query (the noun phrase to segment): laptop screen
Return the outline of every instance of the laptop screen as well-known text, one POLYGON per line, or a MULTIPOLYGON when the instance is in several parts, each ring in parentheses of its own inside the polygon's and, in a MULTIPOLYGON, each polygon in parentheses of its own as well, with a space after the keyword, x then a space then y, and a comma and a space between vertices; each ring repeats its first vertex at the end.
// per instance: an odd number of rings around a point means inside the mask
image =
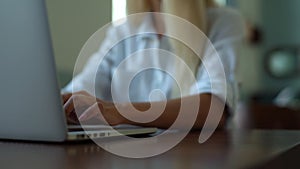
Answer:
POLYGON ((1 80, 0 87, 0 107, 1 111, 0 126, 0 138, 19 139, 26 139, 33 140, 38 139, 53 140, 61 139, 65 136, 66 128, 65 119, 62 108, 59 89, 56 77, 55 64, 52 49, 45 4, 44 0, 28 0, 24 1, 16 0, 0 0, 0 7, 0 76, 1 80))

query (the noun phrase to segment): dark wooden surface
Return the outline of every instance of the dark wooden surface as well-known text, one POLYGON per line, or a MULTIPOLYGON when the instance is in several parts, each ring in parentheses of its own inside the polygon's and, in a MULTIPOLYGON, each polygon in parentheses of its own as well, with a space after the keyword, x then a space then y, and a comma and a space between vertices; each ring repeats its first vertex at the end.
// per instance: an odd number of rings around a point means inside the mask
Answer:
POLYGON ((300 160, 299 162, 300 156, 300 144, 282 153, 274 158, 269 159, 268 161, 264 163, 253 167, 253 168, 260 169, 282 169, 299 168, 300 166, 300 160))
MULTIPOLYGON (((241 168, 250 168, 263 166, 268 164, 271 159, 281 158, 281 155, 292 147, 300 143, 300 131, 280 130, 251 130, 247 131, 237 130, 231 130, 227 131, 216 131, 208 141, 202 144, 198 143, 199 132, 192 132, 181 142, 171 150, 163 154, 153 157, 142 159, 132 159, 120 157, 107 152, 92 142, 80 143, 57 144, 18 142, 10 141, 0 141, 0 168, 7 169, 18 169, 22 168, 39 169, 56 169, 60 168, 77 169, 107 169, 112 168, 116 169, 143 168, 161 168, 165 169, 172 168, 184 169, 193 168, 197 169, 206 168, 210 169, 219 168, 226 168, 230 169, 241 168)), ((117 142, 120 144, 126 143, 126 140, 122 140, 114 139, 113 144, 117 142)), ((300 156, 299 147, 298 151, 293 153, 292 156, 300 156)), ((296 165, 295 168, 300 168, 300 165, 296 165)))
POLYGON ((286 107, 279 107, 273 104, 254 101, 252 101, 248 104, 244 103, 239 104, 237 111, 237 113, 235 113, 234 122, 234 126, 235 128, 250 129, 279 129, 296 130, 300 130, 300 110, 296 110, 290 109, 286 107))

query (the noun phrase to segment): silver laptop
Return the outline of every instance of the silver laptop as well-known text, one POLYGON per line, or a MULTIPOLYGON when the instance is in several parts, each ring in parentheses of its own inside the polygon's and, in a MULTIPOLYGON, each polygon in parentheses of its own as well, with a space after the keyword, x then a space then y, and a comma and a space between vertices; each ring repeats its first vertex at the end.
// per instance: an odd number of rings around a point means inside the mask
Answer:
POLYGON ((151 133, 155 132, 157 128, 129 128, 121 127, 116 130, 108 129, 107 127, 95 126, 84 127, 94 129, 90 131, 74 131, 78 127, 72 126, 73 131, 69 132, 68 128, 63 110, 60 93, 60 89, 57 82, 55 64, 52 49, 45 4, 44 0, 1 0, 0 3, 0 96, 0 139, 12 139, 46 141, 55 141, 76 140, 80 139, 105 137, 110 136, 151 133))

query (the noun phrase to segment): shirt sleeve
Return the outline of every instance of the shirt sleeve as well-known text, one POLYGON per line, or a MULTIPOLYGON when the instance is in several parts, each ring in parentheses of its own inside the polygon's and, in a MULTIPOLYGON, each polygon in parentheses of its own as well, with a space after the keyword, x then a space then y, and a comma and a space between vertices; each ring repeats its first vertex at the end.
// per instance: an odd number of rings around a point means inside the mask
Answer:
POLYGON ((231 110, 235 112, 235 106, 238 96, 237 83, 235 77, 236 66, 238 51, 238 46, 242 41, 242 40, 245 35, 245 30, 244 23, 242 17, 238 13, 233 10, 226 9, 222 11, 223 14, 216 18, 213 24, 209 33, 209 39, 212 45, 216 52, 211 52, 203 58, 202 63, 198 70, 197 77, 197 83, 192 87, 192 91, 195 92, 197 88, 199 93, 210 93, 215 95, 224 100, 231 110))

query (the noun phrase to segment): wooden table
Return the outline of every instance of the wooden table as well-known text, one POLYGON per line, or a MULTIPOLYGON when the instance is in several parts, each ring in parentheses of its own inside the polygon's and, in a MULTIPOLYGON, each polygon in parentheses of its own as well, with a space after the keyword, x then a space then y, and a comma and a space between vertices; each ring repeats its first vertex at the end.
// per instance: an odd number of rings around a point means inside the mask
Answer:
MULTIPOLYGON (((197 169, 206 168, 210 169, 219 168, 225 169, 246 168, 268 168, 269 163, 274 159, 289 158, 285 156, 281 157, 288 150, 293 152, 292 158, 300 157, 300 148, 291 149, 300 143, 300 131, 280 130, 251 130, 247 131, 237 130, 229 130, 227 131, 216 131, 208 141, 202 144, 198 143, 199 132, 195 131, 190 133, 184 140, 168 152, 157 156, 144 159, 132 159, 120 157, 107 152, 92 142, 80 143, 57 144, 2 141, 0 141, 0 169, 18 169, 22 168, 35 169, 57 169, 61 168, 76 169, 107 169, 111 168, 115 169, 134 168, 138 169, 147 168, 159 168, 166 169, 170 168, 183 169, 193 168, 197 169)), ((289 165, 300 169, 300 163, 289 165)), ((115 139, 113 142, 118 142, 121 144, 127 140, 119 140, 115 139)))

